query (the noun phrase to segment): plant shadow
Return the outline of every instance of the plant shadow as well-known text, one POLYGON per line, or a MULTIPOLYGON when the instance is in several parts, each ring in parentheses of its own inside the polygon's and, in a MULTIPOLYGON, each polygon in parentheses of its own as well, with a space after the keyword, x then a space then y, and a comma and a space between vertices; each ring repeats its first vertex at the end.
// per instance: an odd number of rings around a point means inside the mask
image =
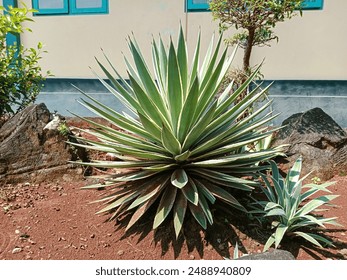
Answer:
MULTIPOLYGON (((147 213, 139 220, 137 224, 125 232, 121 238, 123 240, 132 236, 137 236, 137 243, 139 243, 151 234, 153 234, 153 243, 155 246, 159 245, 161 249, 161 256, 166 255, 169 251, 173 250, 175 260, 179 258, 182 252, 183 247, 186 247, 188 253, 197 252, 200 258, 203 259, 205 254, 209 251, 214 250, 219 254, 221 258, 230 259, 236 243, 238 244, 239 251, 243 254, 248 254, 248 249, 244 244, 245 240, 252 239, 259 246, 265 242, 268 234, 264 234, 264 230, 254 223, 248 223, 248 217, 237 211, 233 211, 230 207, 218 205, 216 208, 211 209, 214 213, 214 223, 205 230, 200 226, 191 214, 187 212, 183 226, 180 235, 176 238, 172 220, 166 219, 158 228, 153 231, 152 224, 155 209, 149 209, 147 213)), ((116 231, 120 230, 124 231, 132 215, 127 215, 116 221, 116 231)))

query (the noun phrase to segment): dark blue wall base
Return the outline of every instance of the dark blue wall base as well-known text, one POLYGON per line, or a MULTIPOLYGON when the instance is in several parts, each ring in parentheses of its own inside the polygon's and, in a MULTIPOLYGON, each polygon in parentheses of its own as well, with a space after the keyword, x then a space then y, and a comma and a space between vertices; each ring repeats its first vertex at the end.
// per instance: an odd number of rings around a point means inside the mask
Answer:
MULTIPOLYGON (((306 111, 315 107, 319 107, 332 117, 340 126, 347 127, 347 81, 317 81, 295 80, 276 80, 269 90, 269 98, 274 100, 272 108, 275 113, 280 113, 282 114, 273 121, 273 125, 280 125, 283 120, 295 113, 306 111)), ((83 96, 70 84, 73 84, 109 106, 120 112, 125 110, 124 106, 110 93, 104 87, 98 80, 88 79, 48 79, 42 91, 38 97, 37 103, 44 102, 51 112, 56 111, 61 114, 67 116, 72 116, 68 111, 72 112, 81 116, 95 116, 76 101, 83 96)), ((264 87, 271 82, 272 81, 264 81, 264 87)))

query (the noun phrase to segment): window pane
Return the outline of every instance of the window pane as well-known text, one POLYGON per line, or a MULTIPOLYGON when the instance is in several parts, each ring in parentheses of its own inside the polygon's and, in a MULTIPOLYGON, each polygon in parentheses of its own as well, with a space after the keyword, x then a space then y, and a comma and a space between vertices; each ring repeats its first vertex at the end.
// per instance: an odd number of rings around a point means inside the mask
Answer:
POLYGON ((209 0, 192 0, 193 4, 204 4, 208 3, 209 0))
POLYGON ((64 7, 64 0, 38 0, 38 8, 41 9, 63 9, 64 7))
POLYGON ((77 9, 88 8, 101 8, 103 3, 103 1, 101 0, 76 0, 76 7, 77 9))

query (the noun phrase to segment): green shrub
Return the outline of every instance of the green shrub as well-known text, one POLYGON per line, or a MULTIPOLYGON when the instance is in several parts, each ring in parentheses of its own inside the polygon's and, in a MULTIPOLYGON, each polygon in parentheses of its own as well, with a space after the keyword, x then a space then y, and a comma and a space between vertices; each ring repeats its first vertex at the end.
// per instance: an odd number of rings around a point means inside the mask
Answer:
MULTIPOLYGON (((4 7, 0 6, 0 117, 8 114, 10 115, 21 110, 31 103, 34 102, 42 87, 44 78, 41 73, 41 67, 38 65, 41 58, 42 44, 38 42, 37 49, 33 48, 26 49, 23 45, 6 45, 6 35, 11 34, 18 35, 25 31, 22 27, 22 23, 26 21, 33 21, 26 15, 34 10, 28 10, 25 6, 22 8, 15 8, 10 6, 6 11, 4 7)), ((26 29, 28 31, 32 30, 26 29)))
POLYGON ((112 174, 104 177, 104 183, 86 187, 91 188, 109 187, 109 194, 98 202, 109 204, 98 213, 112 211, 114 217, 128 213, 133 215, 126 228, 134 225, 147 211, 151 206, 156 207, 153 228, 158 228, 167 217, 172 217, 177 237, 181 230, 185 216, 188 210, 204 229, 213 222, 213 213, 210 207, 218 201, 228 204, 238 210, 246 211, 234 195, 235 190, 250 192, 258 183, 245 177, 265 168, 257 165, 258 162, 266 160, 279 153, 280 148, 272 148, 254 152, 246 151, 244 147, 267 137, 273 132, 264 130, 262 126, 275 117, 271 113, 260 115, 270 106, 270 101, 242 121, 237 121, 246 109, 263 96, 264 92, 256 88, 241 102, 236 105, 234 103, 238 96, 248 85, 257 73, 253 74, 240 89, 229 95, 231 85, 217 98, 216 93, 232 61, 232 57, 227 57, 227 48, 219 55, 222 38, 214 48, 213 38, 202 65, 199 69, 200 34, 190 68, 188 64, 187 48, 182 30, 180 29, 177 48, 171 40, 167 50, 161 40, 152 42, 152 56, 154 68, 154 75, 150 71, 134 38, 129 40, 129 46, 134 62, 134 66, 126 59, 130 83, 124 80, 106 57, 115 77, 98 61, 100 66, 113 86, 100 79, 110 92, 114 94, 132 113, 119 113, 82 92, 86 98, 80 104, 121 129, 119 130, 87 120, 96 129, 90 133, 100 141, 81 139, 89 145, 79 145, 89 149, 114 153, 121 161, 97 161, 82 164, 91 166, 124 170, 121 174, 112 174))
POLYGON ((336 222, 337 217, 329 218, 325 218, 320 216, 314 215, 314 211, 319 211, 322 205, 329 206, 330 201, 339 196, 335 195, 325 195, 313 198, 311 197, 320 191, 331 193, 327 188, 336 182, 330 182, 318 185, 316 184, 310 184, 302 185, 309 174, 300 179, 301 168, 303 159, 299 158, 290 170, 284 179, 280 174, 277 166, 273 161, 271 164, 272 170, 271 183, 265 175, 261 175, 266 185, 262 189, 268 200, 257 202, 262 208, 261 213, 265 214, 265 217, 273 219, 272 223, 272 227, 275 231, 269 238, 265 244, 264 251, 268 250, 274 243, 277 249, 284 236, 301 237, 317 246, 328 245, 332 244, 328 239, 318 234, 312 233, 312 229, 319 227, 324 227, 324 224, 338 225, 336 222), (308 189, 303 193, 303 189, 308 189))

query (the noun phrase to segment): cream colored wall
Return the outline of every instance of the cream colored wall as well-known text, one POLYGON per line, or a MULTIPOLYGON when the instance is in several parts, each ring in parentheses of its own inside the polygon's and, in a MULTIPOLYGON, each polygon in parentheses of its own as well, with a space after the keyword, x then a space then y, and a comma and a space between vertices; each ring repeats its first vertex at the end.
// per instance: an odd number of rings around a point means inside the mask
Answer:
MULTIPOLYGON (((163 38, 171 36, 176 39, 180 21, 188 34, 188 44, 192 54, 198 31, 201 27, 202 33, 202 46, 205 51, 213 32, 218 33, 217 22, 213 22, 210 12, 185 14, 184 9, 185 0, 153 0, 149 1, 137 0, 128 1, 122 0, 110 0, 109 15, 47 16, 34 16, 35 23, 28 24, 33 30, 33 34, 22 35, 22 42, 29 47, 39 41, 43 41, 49 54, 45 54, 41 64, 45 70, 51 70, 58 78, 94 78, 88 66, 98 69, 94 61, 94 56, 103 57, 100 50, 101 46, 124 75, 125 71, 122 52, 128 57, 128 49, 126 41, 127 36, 133 32, 146 57, 150 62, 150 51, 152 36, 157 37, 160 32, 163 38)), ((255 48, 251 63, 260 63, 265 57, 265 63, 262 71, 267 79, 347 79, 347 56, 345 52, 347 48, 347 39, 345 35, 347 26, 347 0, 325 0, 323 11, 305 11, 302 17, 297 17, 284 23, 279 24, 276 30, 280 40, 278 44, 274 42, 271 47, 255 48)), ((237 62, 241 62, 242 51, 239 50, 237 62)), ((31 0, 24 1, 30 8, 31 0)))

